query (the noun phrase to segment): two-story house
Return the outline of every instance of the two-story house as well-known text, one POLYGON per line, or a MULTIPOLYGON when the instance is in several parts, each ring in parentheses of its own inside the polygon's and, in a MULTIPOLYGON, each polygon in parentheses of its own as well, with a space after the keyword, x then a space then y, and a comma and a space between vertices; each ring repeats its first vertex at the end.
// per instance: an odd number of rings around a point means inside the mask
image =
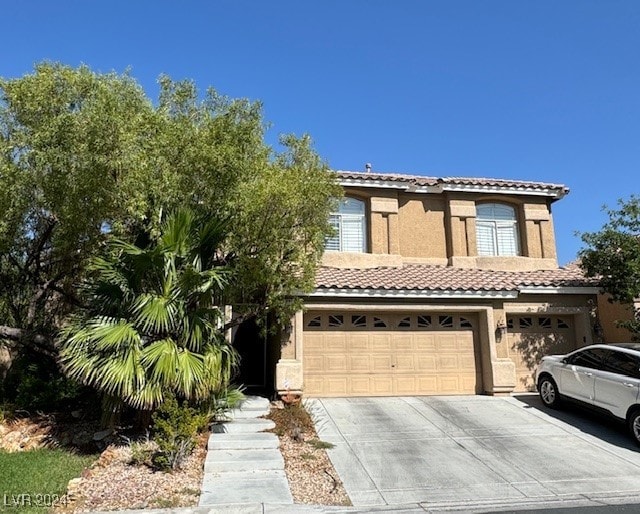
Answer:
POLYGON ((418 395, 441 394, 499 394, 533 389, 532 372, 542 354, 565 352, 593 341, 592 313, 598 291, 595 283, 584 278, 579 269, 558 267, 551 205, 569 193, 563 185, 521 181, 456 177, 440 178, 377 173, 337 172, 346 195, 330 218, 337 234, 328 241, 314 292, 304 299, 306 308, 295 315, 276 367, 276 387, 279 393, 299 393, 309 396, 418 395))

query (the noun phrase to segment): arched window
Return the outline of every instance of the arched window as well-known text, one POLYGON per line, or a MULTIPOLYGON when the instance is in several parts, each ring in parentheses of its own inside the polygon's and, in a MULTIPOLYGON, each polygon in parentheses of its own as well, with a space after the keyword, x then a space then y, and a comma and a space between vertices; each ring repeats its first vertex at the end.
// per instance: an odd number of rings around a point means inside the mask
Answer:
POLYGON ((326 239, 325 248, 328 251, 355 252, 366 252, 366 226, 365 203, 361 200, 346 197, 340 201, 338 210, 330 215, 330 222, 335 231, 334 235, 326 239))
POLYGON ((477 216, 476 221, 477 243, 478 255, 483 256, 515 256, 520 255, 520 246, 517 219, 515 209, 511 206, 503 204, 491 203, 478 205, 476 209, 477 216))

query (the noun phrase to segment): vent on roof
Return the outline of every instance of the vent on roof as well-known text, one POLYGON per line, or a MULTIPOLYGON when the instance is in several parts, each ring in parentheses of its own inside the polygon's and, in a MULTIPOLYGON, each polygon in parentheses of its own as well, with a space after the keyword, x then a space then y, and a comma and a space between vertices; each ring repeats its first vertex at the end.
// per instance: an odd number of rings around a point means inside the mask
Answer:
POLYGON ((366 163, 365 166, 366 173, 370 173, 371 171, 372 165, 370 163, 366 163))

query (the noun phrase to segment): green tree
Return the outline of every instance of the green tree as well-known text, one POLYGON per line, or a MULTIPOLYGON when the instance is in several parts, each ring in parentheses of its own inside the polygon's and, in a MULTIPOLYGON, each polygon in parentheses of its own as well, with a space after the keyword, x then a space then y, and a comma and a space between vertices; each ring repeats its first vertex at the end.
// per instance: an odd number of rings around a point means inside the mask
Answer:
POLYGON ((104 224, 118 225, 145 215, 138 197, 143 188, 135 183, 146 179, 153 171, 145 162, 146 142, 142 136, 153 128, 153 108, 138 85, 129 76, 96 75, 84 66, 76 70, 55 64, 41 64, 36 67, 35 73, 16 80, 0 79, 0 336, 12 340, 26 340, 46 352, 52 352, 51 342, 57 321, 79 302, 73 289, 86 258, 94 253, 103 237, 104 224))
POLYGON ((218 251, 226 235, 225 224, 218 221, 197 219, 190 210, 182 210, 168 217, 159 230, 161 234, 155 241, 144 233, 135 244, 116 239, 110 241, 105 256, 93 259, 90 270, 95 273, 88 291, 87 309, 72 318, 61 334, 61 364, 70 377, 138 410, 152 410, 162 403, 167 394, 196 402, 206 400, 227 389, 237 358, 233 348, 225 340, 221 332, 222 317, 219 305, 228 274, 228 270, 218 251))
MULTIPOLYGON (((606 209, 609 219, 599 231, 581 234, 582 239, 586 246, 579 253, 581 265, 587 276, 599 278, 600 284, 604 291, 610 294, 612 300, 627 304, 631 304, 640 297, 640 198, 632 195, 629 200, 618 200, 618 209, 606 209)), ((636 308, 634 319, 620 324, 640 337, 640 312, 636 308)))
POLYGON ((152 102, 130 74, 98 74, 86 67, 74 68, 54 63, 40 63, 32 74, 16 79, 0 79, 0 340, 22 343, 55 359, 58 350, 52 343, 63 318, 84 306, 77 292, 89 261, 100 253, 105 239, 114 236, 127 240, 143 230, 157 237, 160 221, 157 212, 168 212, 186 204, 198 214, 228 220, 229 234, 219 250, 234 259, 225 301, 255 305, 244 314, 249 317, 266 308, 284 319, 296 308, 296 293, 310 289, 325 235, 329 233, 328 216, 333 199, 341 195, 333 174, 312 149, 309 137, 283 136, 283 151, 276 152, 264 142, 265 126, 260 102, 227 98, 210 89, 202 96, 191 81, 177 81, 161 76, 158 102, 152 102))

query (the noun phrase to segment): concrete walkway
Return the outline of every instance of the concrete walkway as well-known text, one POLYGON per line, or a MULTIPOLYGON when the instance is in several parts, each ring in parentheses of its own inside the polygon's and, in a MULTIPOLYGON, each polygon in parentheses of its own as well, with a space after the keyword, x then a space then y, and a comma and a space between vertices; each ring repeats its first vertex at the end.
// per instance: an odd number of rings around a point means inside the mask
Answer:
POLYGON ((279 442, 276 434, 263 432, 275 427, 273 421, 259 418, 269 413, 269 402, 266 398, 256 397, 249 397, 240 408, 231 412, 232 421, 215 426, 209 439, 207 456, 205 462, 201 496, 199 502, 199 507, 209 507, 263 503, 274 504, 293 504, 293 500, 284 470, 284 461, 279 448, 279 442))

